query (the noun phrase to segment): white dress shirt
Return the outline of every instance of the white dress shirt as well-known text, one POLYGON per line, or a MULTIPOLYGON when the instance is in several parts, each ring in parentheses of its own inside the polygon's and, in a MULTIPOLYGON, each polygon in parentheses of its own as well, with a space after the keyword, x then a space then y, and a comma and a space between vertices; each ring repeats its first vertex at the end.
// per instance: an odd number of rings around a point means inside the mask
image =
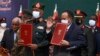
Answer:
POLYGON ((2 40, 3 36, 6 29, 0 27, 0 43, 2 40))
POLYGON ((16 41, 16 33, 14 33, 14 41, 16 41))

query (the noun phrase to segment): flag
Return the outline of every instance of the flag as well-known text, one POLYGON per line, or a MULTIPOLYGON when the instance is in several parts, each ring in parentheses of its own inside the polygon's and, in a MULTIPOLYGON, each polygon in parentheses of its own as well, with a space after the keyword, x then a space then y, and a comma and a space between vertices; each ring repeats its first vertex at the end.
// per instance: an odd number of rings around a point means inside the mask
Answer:
POLYGON ((20 5, 20 8, 18 16, 22 16, 22 5, 20 5))
POLYGON ((100 14, 99 7, 99 3, 97 3, 96 13, 97 17, 97 24, 96 24, 99 28, 100 26, 100 14))
POLYGON ((58 19, 58 13, 57 8, 57 4, 55 4, 55 8, 53 14, 53 19, 56 20, 58 19))
POLYGON ((97 17, 97 26, 100 27, 100 12, 99 10, 97 17))

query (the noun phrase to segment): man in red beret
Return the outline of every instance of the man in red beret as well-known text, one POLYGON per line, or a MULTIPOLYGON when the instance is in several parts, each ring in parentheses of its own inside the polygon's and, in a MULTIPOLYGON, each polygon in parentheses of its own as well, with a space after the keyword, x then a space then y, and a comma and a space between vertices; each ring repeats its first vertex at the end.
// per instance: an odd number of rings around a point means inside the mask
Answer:
POLYGON ((33 25, 34 28, 33 33, 34 31, 34 35, 33 44, 29 45, 34 51, 35 55, 36 56, 49 56, 49 43, 46 33, 46 23, 43 18, 43 13, 44 5, 42 5, 42 4, 38 2, 39 3, 37 3, 31 7, 33 7, 32 13, 33 19, 33 23, 34 27, 33 25))

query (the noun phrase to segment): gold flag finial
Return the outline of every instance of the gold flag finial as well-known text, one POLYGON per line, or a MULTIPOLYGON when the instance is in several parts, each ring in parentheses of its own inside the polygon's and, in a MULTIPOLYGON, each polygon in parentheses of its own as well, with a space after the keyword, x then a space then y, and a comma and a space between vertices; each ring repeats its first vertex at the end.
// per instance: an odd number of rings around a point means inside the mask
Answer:
POLYGON ((19 13, 22 13, 22 5, 20 5, 20 8, 19 13))
POLYGON ((97 7, 96 12, 100 11, 99 10, 99 3, 97 3, 97 7))
POLYGON ((57 4, 55 4, 55 7, 54 12, 57 12, 57 4))

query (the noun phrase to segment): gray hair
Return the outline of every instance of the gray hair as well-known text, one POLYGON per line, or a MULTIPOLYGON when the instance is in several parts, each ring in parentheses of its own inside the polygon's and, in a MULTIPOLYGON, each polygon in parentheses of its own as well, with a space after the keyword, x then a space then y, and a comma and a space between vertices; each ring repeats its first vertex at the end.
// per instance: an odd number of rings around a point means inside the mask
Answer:
POLYGON ((15 22, 22 23, 22 22, 21 18, 17 17, 16 17, 12 19, 12 22, 15 22))

